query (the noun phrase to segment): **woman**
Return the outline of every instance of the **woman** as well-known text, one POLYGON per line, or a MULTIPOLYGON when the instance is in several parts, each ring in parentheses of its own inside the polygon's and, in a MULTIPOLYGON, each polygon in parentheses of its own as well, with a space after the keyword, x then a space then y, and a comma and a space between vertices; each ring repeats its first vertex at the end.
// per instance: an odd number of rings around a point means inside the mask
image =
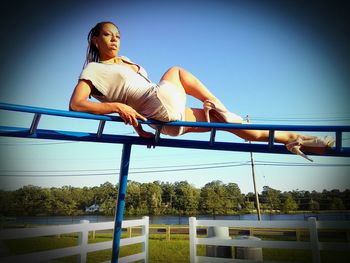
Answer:
MULTIPOLYGON (((243 119, 239 116, 230 112, 226 108, 197 78, 187 71, 178 67, 172 67, 164 74, 157 85, 147 78, 147 74, 141 66, 132 62, 127 58, 118 56, 120 45, 120 32, 117 26, 111 22, 100 22, 89 31, 88 38, 88 44, 87 55, 84 67, 70 101, 70 109, 74 111, 90 112, 96 114, 103 114, 118 113, 125 123, 132 125, 140 136, 146 138, 153 138, 153 134, 143 130, 137 119, 145 120, 149 118, 165 122, 177 120, 195 122, 210 122, 243 123, 243 119), (203 109, 186 108, 186 94, 193 96, 203 102, 203 109), (100 102, 88 101, 91 96, 95 98, 100 102)), ((301 150, 303 149, 314 152, 323 153, 334 144, 334 139, 328 136, 323 138, 290 132, 275 131, 275 142, 285 144, 289 151, 298 154, 311 161, 301 150)), ((228 131, 246 140, 253 141, 268 141, 269 132, 256 130, 233 130, 228 131)), ((165 126, 161 129, 161 133, 172 136, 176 136, 190 132, 208 132, 210 128, 165 126)))

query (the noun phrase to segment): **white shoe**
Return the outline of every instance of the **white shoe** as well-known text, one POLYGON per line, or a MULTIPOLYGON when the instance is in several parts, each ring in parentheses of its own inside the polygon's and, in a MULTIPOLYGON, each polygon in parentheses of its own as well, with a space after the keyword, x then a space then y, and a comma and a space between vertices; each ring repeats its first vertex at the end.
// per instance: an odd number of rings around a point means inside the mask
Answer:
POLYGON ((324 136, 326 137, 316 137, 309 139, 303 139, 299 137, 294 141, 287 144, 286 143, 286 148, 291 152, 299 155, 312 162, 314 161, 306 155, 300 150, 301 146, 311 147, 320 148, 330 148, 335 144, 335 140, 333 137, 329 136, 324 136))
POLYGON ((210 112, 212 111, 213 114, 221 121, 227 123, 241 123, 243 122, 243 118, 233 113, 229 112, 226 108, 219 100, 215 99, 209 100, 209 99, 204 101, 203 106, 203 107, 207 122, 210 123, 210 112))

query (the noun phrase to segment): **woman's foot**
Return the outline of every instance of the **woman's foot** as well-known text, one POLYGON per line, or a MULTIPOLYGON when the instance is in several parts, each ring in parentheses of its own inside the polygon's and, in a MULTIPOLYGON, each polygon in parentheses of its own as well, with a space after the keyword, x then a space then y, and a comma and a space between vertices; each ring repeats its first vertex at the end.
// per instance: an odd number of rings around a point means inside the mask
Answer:
POLYGON ((242 117, 228 111, 226 107, 216 98, 215 98, 204 100, 203 107, 207 122, 210 122, 210 112, 214 116, 219 120, 223 122, 230 123, 242 123, 243 121, 242 117))
POLYGON ((321 153, 326 153, 326 150, 331 148, 334 144, 335 143, 335 139, 330 136, 320 137, 302 138, 300 135, 296 140, 286 144, 286 148, 291 152, 299 155, 312 162, 313 162, 313 160, 303 153, 301 149, 316 153, 323 154, 321 153))

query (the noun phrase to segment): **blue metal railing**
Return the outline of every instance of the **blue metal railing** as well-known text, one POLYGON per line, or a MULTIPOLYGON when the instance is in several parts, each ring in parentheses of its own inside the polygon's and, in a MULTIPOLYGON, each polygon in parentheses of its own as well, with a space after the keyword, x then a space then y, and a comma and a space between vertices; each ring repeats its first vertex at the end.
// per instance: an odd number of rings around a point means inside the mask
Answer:
MULTIPOLYGON (((166 123, 152 120, 144 121, 139 121, 139 123, 148 125, 153 124, 159 127, 163 125, 178 126, 205 127, 212 130, 209 141, 188 140, 174 139, 159 139, 160 133, 155 133, 159 136, 155 140, 145 139, 133 136, 129 136, 102 134, 106 121, 123 122, 121 118, 117 116, 107 115, 99 115, 86 113, 27 106, 2 103, 0 103, 0 109, 10 111, 15 111, 35 114, 30 128, 7 127, 3 126, 0 127, 0 135, 3 136, 63 140, 84 141, 114 143, 124 143, 142 145, 154 145, 166 147, 174 147, 233 151, 254 152, 260 152, 286 154, 292 154, 285 149, 284 145, 279 145, 274 143, 274 135, 275 131, 303 131, 326 132, 334 132, 336 139, 336 146, 324 155, 331 156, 349 156, 349 147, 342 147, 342 134, 345 132, 350 132, 350 126, 340 125, 341 126, 329 125, 315 125, 311 126, 301 125, 277 125, 255 124, 239 124, 217 123, 195 122, 187 122, 175 121, 166 123), (100 122, 96 133, 89 133, 69 131, 39 130, 38 125, 42 115, 48 115, 64 117, 97 120, 100 122), (228 143, 215 141, 216 129, 234 129, 257 130, 267 130, 271 133, 267 144, 248 143, 228 143)), ((310 155, 317 155, 312 153, 307 153, 310 155)))
MULTIPOLYGON (((243 129, 252 130, 268 130, 291 131, 304 131, 327 132, 331 131, 336 132, 338 131, 343 132, 350 132, 350 126, 344 125, 311 125, 313 126, 305 125, 280 125, 258 124, 245 124, 243 127, 242 124, 215 123, 199 122, 188 122, 175 121, 171 122, 167 122, 166 125, 177 126, 197 127, 216 128, 216 129, 223 128, 243 129)), ((65 117, 87 119, 97 120, 104 121, 111 121, 124 122, 121 118, 117 116, 107 115, 100 115, 88 113, 53 109, 38 107, 19 105, 14 104, 0 103, 0 109, 4 110, 13 111, 32 113, 65 117)), ((153 124, 164 125, 166 123, 152 120, 147 121, 139 121, 139 123, 144 124, 153 124)))
MULTIPOLYGON (((292 154, 282 145, 274 144, 274 137, 275 131, 300 131, 331 132, 335 133, 336 141, 336 146, 323 155, 330 156, 337 156, 350 157, 350 147, 342 147, 342 136, 344 132, 350 132, 350 126, 328 126, 282 125, 242 124, 213 123, 199 122, 182 122, 178 121, 165 123, 153 120, 143 121, 139 121, 140 124, 153 124, 157 126, 156 139, 146 139, 135 136, 129 136, 105 134, 103 132, 106 121, 123 122, 119 116, 103 115, 35 107, 2 103, 0 103, 0 110, 34 113, 33 119, 29 128, 0 126, 0 136, 28 138, 81 141, 115 143, 123 144, 123 150, 120 169, 118 198, 116 207, 116 211, 114 235, 112 251, 112 263, 118 262, 121 228, 123 217, 131 148, 133 144, 138 145, 170 147, 200 149, 230 151, 255 152, 285 154, 292 154), (99 122, 97 133, 92 133, 56 130, 38 129, 42 114, 62 117, 98 120, 99 122), (216 131, 219 129, 269 130, 269 139, 266 144, 256 143, 241 143, 215 142, 216 131), (209 141, 188 140, 160 138, 160 130, 163 125, 202 127, 211 128, 211 133, 209 141)), ((317 155, 315 154, 305 152, 310 155, 317 155)))

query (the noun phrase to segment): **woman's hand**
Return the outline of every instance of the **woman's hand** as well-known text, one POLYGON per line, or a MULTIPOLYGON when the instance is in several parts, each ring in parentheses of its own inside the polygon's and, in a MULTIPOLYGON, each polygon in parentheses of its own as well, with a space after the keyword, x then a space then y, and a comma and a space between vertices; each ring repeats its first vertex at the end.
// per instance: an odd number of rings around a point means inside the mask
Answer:
POLYGON ((141 125, 137 126, 139 127, 135 127, 135 131, 137 132, 140 137, 147 139, 154 139, 155 135, 153 133, 144 131, 141 125))
POLYGON ((140 120, 146 121, 147 119, 131 107, 125 104, 120 103, 116 103, 117 110, 116 111, 124 121, 125 124, 127 124, 131 125, 135 128, 139 126, 137 118, 142 119, 140 120))

